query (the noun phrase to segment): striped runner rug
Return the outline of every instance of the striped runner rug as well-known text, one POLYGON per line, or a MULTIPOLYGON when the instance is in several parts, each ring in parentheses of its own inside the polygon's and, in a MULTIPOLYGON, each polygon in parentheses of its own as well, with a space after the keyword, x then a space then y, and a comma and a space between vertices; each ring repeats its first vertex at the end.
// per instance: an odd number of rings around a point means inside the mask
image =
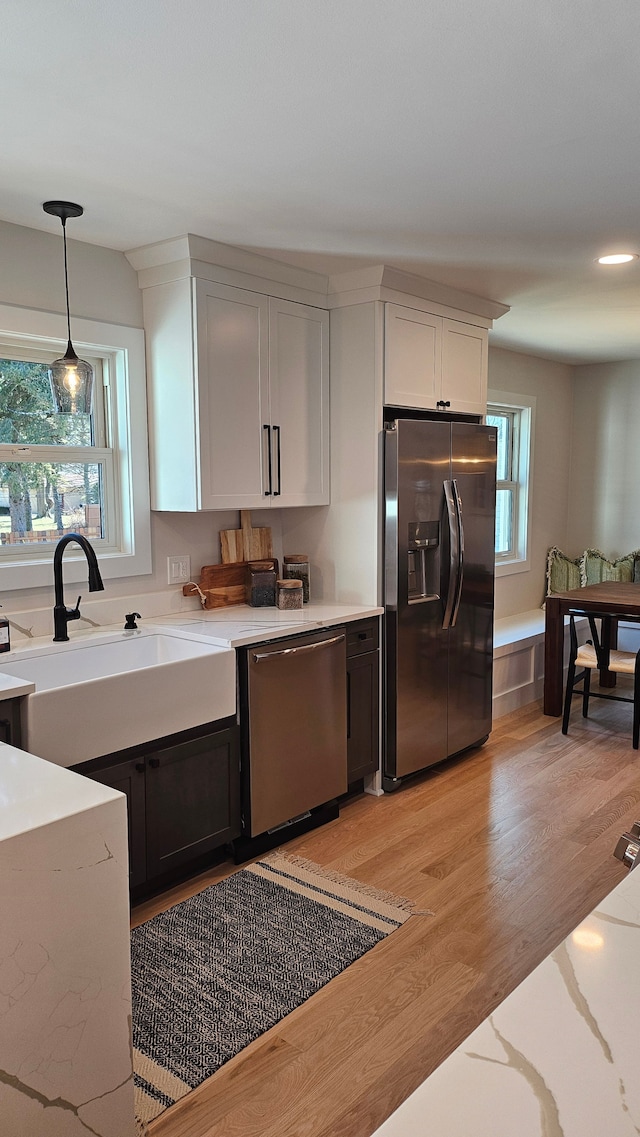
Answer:
POLYGON ((376 890, 306 860, 276 851, 132 930, 132 966, 134 1071, 136 1091, 136 1116, 141 1128, 212 1075, 215 1071, 402 924, 415 910, 410 901, 376 890))

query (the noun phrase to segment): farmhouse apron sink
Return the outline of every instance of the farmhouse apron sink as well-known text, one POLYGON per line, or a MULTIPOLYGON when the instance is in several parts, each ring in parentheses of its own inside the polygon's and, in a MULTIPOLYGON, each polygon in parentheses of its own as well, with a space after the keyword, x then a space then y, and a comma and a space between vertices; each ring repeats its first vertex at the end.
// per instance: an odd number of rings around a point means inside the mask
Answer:
POLYGON ((34 682, 36 691, 22 699, 22 748, 60 765, 69 766, 235 714, 235 651, 193 640, 179 632, 142 631, 96 636, 29 649, 0 665, 0 673, 34 682))

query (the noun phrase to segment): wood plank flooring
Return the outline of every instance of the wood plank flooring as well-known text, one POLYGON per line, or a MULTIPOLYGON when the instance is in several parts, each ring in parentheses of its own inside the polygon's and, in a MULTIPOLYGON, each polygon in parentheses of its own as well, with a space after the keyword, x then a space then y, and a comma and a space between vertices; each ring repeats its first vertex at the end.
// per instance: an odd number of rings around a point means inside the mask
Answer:
MULTIPOLYGON (((577 703, 567 738, 560 733, 560 720, 543 716, 537 703, 498 720, 486 746, 426 774, 394 794, 376 799, 364 794, 343 806, 339 819, 286 845, 287 849, 370 884, 411 898, 434 915, 417 915, 150 1126, 150 1137, 367 1137, 627 873, 612 854, 618 835, 640 816, 640 755, 631 748, 630 707, 595 700, 589 721, 582 720, 577 703)), ((236 870, 228 861, 200 877, 135 909, 135 924, 236 870)))

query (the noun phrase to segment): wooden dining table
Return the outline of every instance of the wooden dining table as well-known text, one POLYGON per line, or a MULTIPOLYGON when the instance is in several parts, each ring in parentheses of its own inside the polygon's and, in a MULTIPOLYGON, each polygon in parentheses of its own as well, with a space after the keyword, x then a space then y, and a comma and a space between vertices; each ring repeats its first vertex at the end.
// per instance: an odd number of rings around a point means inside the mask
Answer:
MULTIPOLYGON (((545 602, 545 654, 543 711, 546 715, 557 716, 562 714, 563 688, 564 617, 572 611, 605 616, 602 627, 602 643, 604 648, 617 646, 618 619, 640 621, 640 583, 604 582, 548 596, 545 602)), ((600 682, 602 686, 615 686, 615 675, 609 672, 600 672, 600 682)))

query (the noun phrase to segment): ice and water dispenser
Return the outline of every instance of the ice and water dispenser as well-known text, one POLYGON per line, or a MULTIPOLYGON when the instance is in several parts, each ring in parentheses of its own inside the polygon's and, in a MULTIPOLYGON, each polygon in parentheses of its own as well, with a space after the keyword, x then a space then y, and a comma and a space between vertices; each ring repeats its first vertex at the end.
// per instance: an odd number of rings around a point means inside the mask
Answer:
POLYGON ((419 603, 440 598, 440 521, 421 522, 413 520, 409 523, 408 542, 408 603, 419 603))

